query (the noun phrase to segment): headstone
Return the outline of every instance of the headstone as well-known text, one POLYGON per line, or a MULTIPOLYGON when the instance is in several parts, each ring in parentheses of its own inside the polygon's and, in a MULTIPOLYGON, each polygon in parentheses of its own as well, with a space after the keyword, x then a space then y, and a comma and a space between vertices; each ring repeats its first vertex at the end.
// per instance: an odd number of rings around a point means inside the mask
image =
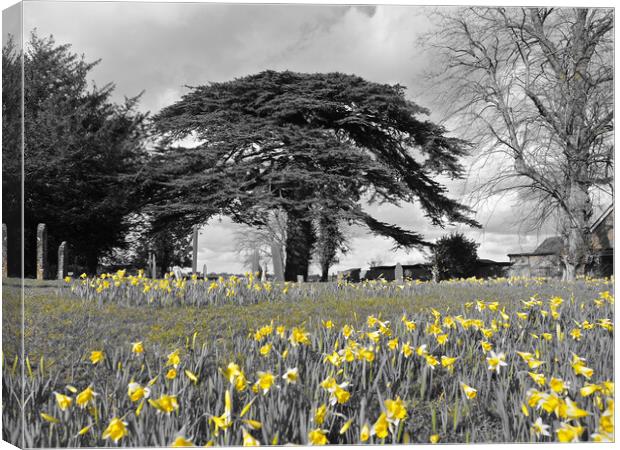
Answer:
POLYGON ((264 270, 262 270, 260 280, 261 278, 261 282, 266 282, 267 280, 267 270, 266 265, 264 270))
POLYGON ((275 281, 284 281, 284 269, 282 259, 281 250, 279 245, 275 243, 272 243, 271 248, 274 270, 274 277, 275 281))
POLYGON ((2 277, 7 279, 8 275, 8 259, 7 236, 7 226, 3 222, 2 227, 2 277))
POLYGON ((192 274, 197 274, 197 267, 198 245, 198 225, 194 225, 193 232, 193 241, 192 262, 192 274))
POLYGON ((67 277, 68 271, 68 245, 66 241, 63 241, 60 245, 58 249, 58 271, 57 276, 58 280, 63 280, 66 275, 67 277))
POLYGON ((152 279, 156 279, 157 278, 157 274, 156 257, 155 253, 152 253, 151 262, 151 277, 152 279))
POLYGON ((202 275, 203 273, 203 278, 207 279, 207 266, 205 263, 203 266, 202 275))
POLYGON ((403 268, 401 264, 399 263, 397 263, 395 267, 395 279, 397 283, 402 284, 404 283, 404 279, 403 268))
POLYGON ((180 280, 183 279, 183 275, 181 270, 180 267, 176 266, 172 268, 176 279, 180 280))
POLYGON ((297 275, 297 282, 299 283, 303 283, 304 281, 304 276, 302 275, 297 275))
POLYGON ((45 224, 38 224, 37 229, 37 267, 36 274, 37 280, 42 280, 46 278, 48 269, 47 264, 47 229, 45 224))

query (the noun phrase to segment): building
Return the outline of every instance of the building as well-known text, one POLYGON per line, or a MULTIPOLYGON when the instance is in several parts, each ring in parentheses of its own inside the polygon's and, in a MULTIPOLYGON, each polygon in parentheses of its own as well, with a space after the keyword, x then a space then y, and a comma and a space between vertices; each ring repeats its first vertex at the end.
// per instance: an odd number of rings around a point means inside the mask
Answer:
POLYGON ((487 259, 478 259, 474 277, 479 278, 495 278, 506 277, 508 274, 511 266, 511 262, 499 262, 487 259))
POLYGON ((545 239, 533 252, 508 254, 511 265, 509 272, 509 276, 522 277, 543 277, 558 278, 562 276, 562 266, 560 253, 563 247, 562 237, 556 236, 545 239))
MULTIPOLYGON (((508 254, 511 264, 509 272, 510 276, 539 277, 561 278, 563 266, 561 256, 563 249, 563 241, 561 237, 557 236, 545 239, 532 253, 520 253, 508 254)), ((611 204, 591 226, 591 242, 592 258, 587 264, 586 270, 589 275, 600 277, 607 277, 613 275, 613 257, 614 241, 613 206, 611 204)))
POLYGON ((613 275, 614 228, 613 217, 613 205, 611 205, 599 218, 591 227, 592 260, 589 265, 588 271, 591 275, 601 277, 608 277, 613 275))

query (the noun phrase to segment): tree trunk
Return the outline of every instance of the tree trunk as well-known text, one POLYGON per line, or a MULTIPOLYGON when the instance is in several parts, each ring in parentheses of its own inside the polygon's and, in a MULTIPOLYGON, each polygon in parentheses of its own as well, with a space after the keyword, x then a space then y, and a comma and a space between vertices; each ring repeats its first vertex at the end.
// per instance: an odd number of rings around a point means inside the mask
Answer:
POLYGON ((309 211, 303 213, 297 212, 289 212, 287 220, 286 254, 285 271, 285 281, 297 281, 297 276, 302 275, 307 282, 308 272, 312 249, 315 241, 315 236, 309 211))
POLYGON ((327 282, 329 277, 329 265, 323 264, 322 263, 321 271, 322 269, 321 277, 321 281, 323 282, 327 282))
POLYGON ((90 253, 86 255, 86 259, 87 271, 89 275, 96 275, 97 273, 98 261, 98 255, 95 253, 90 253))
POLYGON ((592 214, 592 206, 587 184, 575 182, 570 185, 567 201, 568 214, 565 215, 564 224, 563 228, 565 245, 563 261, 564 263, 564 270, 563 279, 568 281, 575 280, 577 276, 585 274, 585 269, 590 253, 590 221, 592 214))

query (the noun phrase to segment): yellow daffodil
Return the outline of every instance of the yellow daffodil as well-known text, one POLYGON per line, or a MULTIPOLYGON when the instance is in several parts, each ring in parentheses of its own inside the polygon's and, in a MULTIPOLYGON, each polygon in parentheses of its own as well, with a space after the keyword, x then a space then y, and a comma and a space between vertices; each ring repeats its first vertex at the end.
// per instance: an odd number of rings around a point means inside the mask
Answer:
POLYGON ((170 445, 170 447, 193 447, 194 445, 192 441, 181 435, 178 435, 170 445))
POLYGON ((529 376, 534 380, 534 382, 540 386, 544 386, 546 384, 546 380, 544 374, 540 374, 531 372, 528 372, 529 376))
POLYGON ((299 372, 297 368, 289 368, 282 377, 288 384, 296 384, 299 378, 299 372))
POLYGON ((310 345, 309 333, 305 332, 302 328, 294 327, 291 332, 289 339, 293 346, 297 346, 301 344, 306 345, 310 345))
POLYGON ((341 435, 347 432, 351 425, 353 421, 353 419, 350 419, 346 421, 340 429, 339 432, 340 436, 341 435))
POLYGON ((150 388, 141 386, 139 383, 133 382, 128 383, 128 396, 132 402, 136 402, 144 398, 148 398, 150 394, 150 388))
POLYGON ((139 341, 140 342, 136 342, 132 343, 132 353, 139 354, 143 353, 144 351, 144 349, 143 342, 139 341))
POLYGON ((382 412, 379 417, 372 427, 371 434, 377 435, 376 436, 381 439, 385 439, 389 433, 389 424, 386 413, 382 412))
POLYGON ((458 358, 456 357, 450 357, 443 355, 441 357, 441 361, 442 367, 446 368, 450 373, 453 373, 454 369, 454 365, 458 358))
POLYGON ((440 438, 440 435, 438 434, 434 434, 430 436, 429 441, 431 444, 435 444, 439 442, 440 438))
POLYGON ((275 376, 268 372, 257 372, 258 378, 253 387, 254 392, 262 391, 263 395, 267 393, 275 383, 275 376))
POLYGON ((93 365, 97 364, 101 362, 105 359, 105 355, 103 351, 92 351, 89 357, 90 360, 93 365))
POLYGON ((64 411, 68 409, 71 405, 73 401, 74 400, 70 397, 60 393, 54 392, 55 398, 58 408, 62 411, 64 411))
POLYGON ((327 437, 327 430, 318 429, 311 430, 308 434, 308 441, 309 445, 317 446, 320 445, 325 445, 329 443, 327 437))
POLYGON ((405 403, 398 395, 394 401, 389 399, 384 401, 384 405, 387 411, 388 419, 396 421, 401 420, 407 418, 407 411, 405 403))
POLYGON ((166 378, 171 380, 176 378, 177 376, 177 370, 173 368, 172 368, 168 370, 166 374, 166 378))
POLYGON ((370 427, 368 423, 365 423, 362 427, 360 431, 360 441, 363 442, 367 442, 371 435, 371 432, 370 427))
POLYGON ((488 365, 488 369, 497 373, 499 373, 501 366, 507 366, 507 363, 505 361, 505 357, 504 353, 497 354, 493 351, 491 351, 490 356, 486 358, 488 365))
POLYGON ((89 386, 81 392, 76 396, 76 403, 80 408, 84 408, 94 402, 95 396, 98 394, 89 386))
POLYGON ((574 426, 564 422, 562 422, 559 428, 554 431, 557 433, 558 440, 562 443, 575 442, 579 442, 579 438, 585 430, 581 425, 574 426))
POLYGON ((543 423, 542 418, 538 417, 536 421, 532 424, 531 428, 532 430, 535 434, 537 438, 541 436, 550 436, 549 430, 550 426, 543 423))
POLYGON ((322 404, 316 409, 314 417, 314 421, 316 425, 321 425, 324 423, 326 415, 327 415, 327 408, 326 404, 322 404))
POLYGON ((116 443, 125 436, 128 435, 127 423, 118 418, 114 417, 109 423, 102 435, 102 439, 111 439, 116 443))
POLYGON ((241 430, 242 430, 243 440, 243 446, 246 447, 260 446, 260 442, 249 433, 246 429, 242 427, 241 430))
POLYGON ((181 361, 180 356, 180 350, 175 350, 174 352, 170 353, 167 357, 166 367, 167 366, 173 366, 174 368, 178 368, 178 365, 179 367, 181 361))
POLYGON ((468 399, 474 399, 477 395, 477 390, 466 384, 461 382, 460 384, 463 391, 468 399))
POLYGON ((179 408, 177 397, 163 394, 159 398, 155 400, 151 399, 148 400, 149 404, 161 412, 168 414, 175 411, 179 408))
POLYGON ((191 381, 195 384, 197 384, 199 380, 198 379, 197 375, 190 371, 186 369, 184 372, 187 377, 191 381))
POLYGON ((261 347, 259 351, 262 357, 263 356, 268 356, 272 348, 272 344, 271 343, 267 343, 261 347))

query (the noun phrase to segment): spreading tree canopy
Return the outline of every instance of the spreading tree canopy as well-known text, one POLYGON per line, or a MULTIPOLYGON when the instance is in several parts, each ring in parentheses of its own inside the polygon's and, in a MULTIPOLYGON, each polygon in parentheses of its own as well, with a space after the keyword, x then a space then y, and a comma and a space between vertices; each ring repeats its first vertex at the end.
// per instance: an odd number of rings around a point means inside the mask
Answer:
MULTIPOLYGON (((57 45, 52 37, 40 38, 34 33, 23 54, 24 152, 24 194, 25 272, 34 274, 35 242, 34 232, 38 223, 47 223, 49 232, 50 257, 56 254, 54 250, 62 240, 68 241, 77 257, 92 271, 96 269, 98 258, 122 243, 129 226, 126 219, 139 203, 133 197, 132 181, 144 162, 146 155, 143 150, 145 115, 136 111, 137 98, 131 98, 120 104, 111 101, 113 85, 89 86, 88 75, 97 62, 87 62, 83 57, 72 52, 69 45, 57 45)), ((12 131, 3 138, 3 177, 12 187, 15 174, 21 173, 21 114, 4 115, 5 111, 20 112, 21 92, 11 90, 11 94, 3 97, 3 131, 12 131)), ((21 52, 10 41, 3 49, 3 70, 10 75, 21 74, 21 52)), ((21 200, 16 189, 8 189, 2 201, 6 217, 20 217, 21 200)), ((9 239, 13 243, 19 245, 19 240, 9 239)), ((18 227, 13 223, 8 232, 18 227)))
POLYGON ((338 73, 318 74, 266 71, 252 76, 197 87, 154 117, 156 129, 162 138, 161 150, 153 159, 145 189, 150 192, 150 201, 159 217, 168 217, 171 228, 207 221, 213 214, 225 214, 242 223, 260 225, 269 211, 280 210, 287 214, 286 280, 294 280, 298 274, 306 275, 316 235, 312 220, 327 207, 334 220, 365 225, 372 233, 392 238, 397 246, 408 247, 430 245, 422 235, 376 219, 363 210, 364 201, 397 203, 418 201, 423 213, 436 225, 457 222, 478 225, 468 216, 470 210, 447 196, 445 187, 432 177, 440 173, 458 178, 463 172, 458 158, 466 153, 467 143, 446 135, 446 130, 424 118, 428 111, 405 98, 404 88, 370 82, 356 76, 338 73), (190 136, 200 144, 192 148, 174 147, 175 143, 190 136))

